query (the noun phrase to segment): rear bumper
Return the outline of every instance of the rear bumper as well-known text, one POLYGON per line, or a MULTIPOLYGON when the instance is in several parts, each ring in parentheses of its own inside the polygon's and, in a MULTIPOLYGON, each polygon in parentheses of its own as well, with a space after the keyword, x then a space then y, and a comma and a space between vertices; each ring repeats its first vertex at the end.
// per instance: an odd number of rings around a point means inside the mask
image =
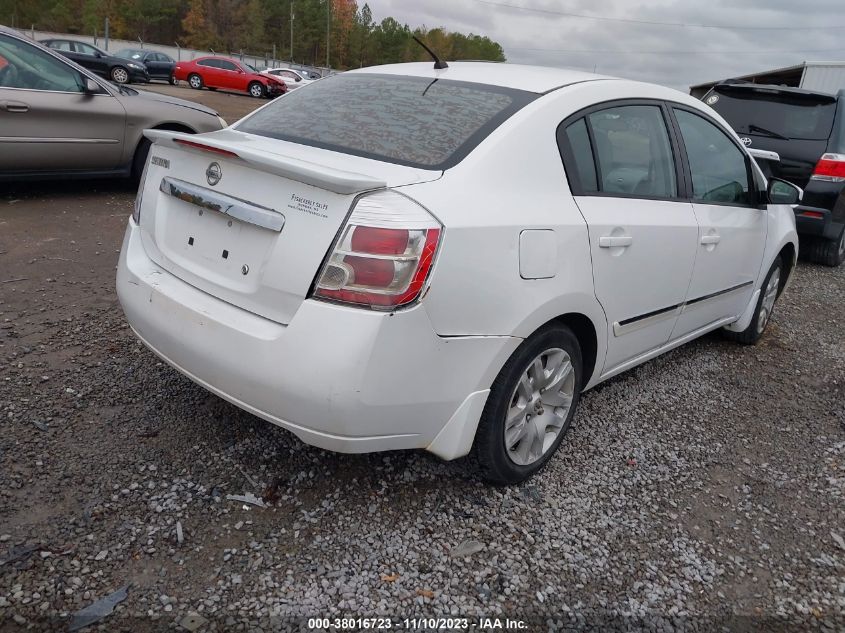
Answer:
POLYGON ((468 453, 490 383, 521 340, 513 337, 437 337, 422 306, 388 315, 305 299, 286 327, 217 299, 189 285, 156 265, 144 252, 138 226, 129 221, 117 273, 117 293, 131 327, 144 344, 188 378, 238 406, 292 432, 308 444, 335 451, 351 453, 422 448, 448 459, 468 453))
POLYGON ((802 203, 795 208, 797 232, 802 235, 821 237, 829 239, 838 239, 845 224, 845 187, 840 183, 831 183, 820 181, 811 181, 807 184, 802 203))

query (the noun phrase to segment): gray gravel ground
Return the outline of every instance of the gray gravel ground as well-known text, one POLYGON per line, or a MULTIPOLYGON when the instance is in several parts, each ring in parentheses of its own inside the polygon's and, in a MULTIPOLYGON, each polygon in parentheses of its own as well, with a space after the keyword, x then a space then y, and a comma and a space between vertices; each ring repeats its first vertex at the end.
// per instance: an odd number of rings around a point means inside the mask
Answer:
POLYGON ((475 481, 470 459, 444 464, 421 452, 347 456, 320 451, 214 397, 164 365, 132 338, 113 293, 114 266, 132 194, 118 186, 62 186, 48 196, 25 189, 0 198, 0 279, 28 278, 0 286, 0 628, 56 628, 74 612, 128 584, 128 597, 101 624, 102 630, 179 630, 268 630, 293 624, 284 616, 460 615, 519 618, 530 622, 530 630, 584 629, 845 631, 845 267, 833 270, 801 263, 792 287, 778 305, 769 331, 758 347, 739 347, 713 334, 613 380, 586 394, 564 448, 541 475, 522 487, 494 488, 475 481), (265 509, 225 499, 226 495, 251 492, 271 500, 265 509))

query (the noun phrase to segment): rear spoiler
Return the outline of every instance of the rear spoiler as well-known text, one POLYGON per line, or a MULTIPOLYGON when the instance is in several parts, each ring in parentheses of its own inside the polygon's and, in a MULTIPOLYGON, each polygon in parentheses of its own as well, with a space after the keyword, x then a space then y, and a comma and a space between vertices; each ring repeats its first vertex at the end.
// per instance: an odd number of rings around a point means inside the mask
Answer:
POLYGON ((386 181, 362 174, 342 170, 278 154, 260 153, 240 145, 205 136, 199 136, 173 131, 148 129, 143 133, 153 144, 172 147, 204 154, 218 154, 241 160, 258 170, 273 174, 318 187, 340 194, 352 194, 387 187, 386 181))

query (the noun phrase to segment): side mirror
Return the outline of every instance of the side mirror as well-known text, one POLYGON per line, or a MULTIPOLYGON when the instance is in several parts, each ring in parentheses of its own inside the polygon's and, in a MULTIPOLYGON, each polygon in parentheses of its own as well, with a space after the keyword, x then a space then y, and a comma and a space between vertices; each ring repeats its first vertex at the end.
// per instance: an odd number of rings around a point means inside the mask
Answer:
POLYGON ((771 178, 768 183, 767 195, 769 203, 776 204, 794 205, 800 202, 803 196, 803 190, 793 184, 778 178, 771 178))
POLYGON ((89 95, 98 94, 102 92, 102 90, 98 83, 91 78, 85 77, 84 80, 84 88, 83 92, 89 95))

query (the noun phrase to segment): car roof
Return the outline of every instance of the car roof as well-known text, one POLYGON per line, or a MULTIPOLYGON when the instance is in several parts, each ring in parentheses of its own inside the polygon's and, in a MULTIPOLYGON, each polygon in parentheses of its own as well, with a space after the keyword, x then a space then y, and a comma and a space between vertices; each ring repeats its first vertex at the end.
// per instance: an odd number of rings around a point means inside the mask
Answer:
POLYGON ((439 70, 434 68, 433 62, 415 62, 409 63, 383 65, 347 71, 353 73, 387 74, 422 77, 434 79, 438 78, 512 88, 541 94, 564 86, 586 81, 605 80, 615 78, 569 69, 494 62, 448 62, 448 68, 439 70))

